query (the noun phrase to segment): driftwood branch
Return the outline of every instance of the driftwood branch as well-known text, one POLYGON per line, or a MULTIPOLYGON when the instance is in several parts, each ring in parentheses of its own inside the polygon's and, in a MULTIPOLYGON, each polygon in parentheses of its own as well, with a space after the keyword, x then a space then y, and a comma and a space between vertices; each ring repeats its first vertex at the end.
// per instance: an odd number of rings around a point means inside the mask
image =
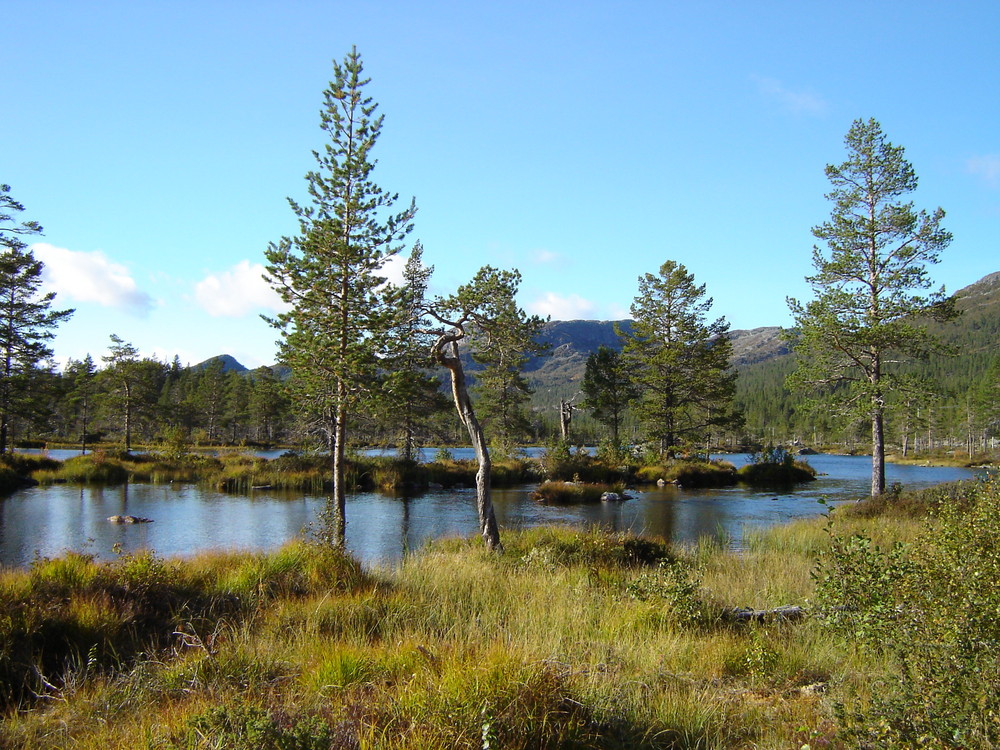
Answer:
POLYGON ((786 605, 770 609, 735 608, 727 612, 728 617, 737 622, 759 622, 771 620, 797 620, 805 617, 805 611, 802 607, 794 605, 786 605))

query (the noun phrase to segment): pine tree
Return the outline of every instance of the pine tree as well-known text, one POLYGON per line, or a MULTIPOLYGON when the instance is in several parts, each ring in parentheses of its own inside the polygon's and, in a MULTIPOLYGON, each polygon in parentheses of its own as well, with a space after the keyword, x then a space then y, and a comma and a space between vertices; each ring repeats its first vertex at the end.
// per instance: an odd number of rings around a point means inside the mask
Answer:
POLYGON ((120 425, 125 451, 131 452, 133 436, 142 431, 148 438, 152 430, 161 392, 167 376, 168 368, 153 358, 139 358, 139 349, 112 333, 108 354, 102 357, 107 366, 99 375, 105 386, 103 393, 104 406, 110 420, 120 425))
POLYGON ((7 452, 11 418, 15 416, 29 417, 32 404, 30 382, 38 364, 53 354, 45 342, 54 338, 53 329, 73 314, 71 309, 59 311, 50 310, 55 293, 40 294, 43 264, 35 258, 22 239, 23 235, 40 234, 43 228, 35 221, 16 222, 15 214, 24 210, 23 205, 11 198, 9 185, 0 185, 0 246, 6 248, 0 255, 0 455, 7 452))
POLYGON ((86 454, 89 433, 94 411, 94 407, 96 366, 91 356, 87 354, 83 360, 69 360, 65 372, 67 383, 66 403, 72 411, 74 424, 79 427, 81 453, 86 454))
POLYGON ((732 407, 736 375, 730 368, 731 345, 727 336, 729 326, 723 317, 706 323, 713 299, 705 299, 705 285, 697 286, 685 266, 667 260, 655 275, 647 273, 639 279, 639 292, 631 308, 633 323, 630 331, 617 330, 624 340, 623 353, 641 393, 635 408, 647 438, 657 443, 661 454, 672 456, 681 448, 700 444, 714 427, 734 427, 742 422, 732 407))
POLYGON ((402 286, 398 288, 397 308, 399 319, 392 332, 390 353, 386 360, 384 386, 375 393, 373 409, 387 429, 397 435, 398 456, 406 461, 415 460, 421 442, 432 436, 432 420, 448 408, 448 400, 441 391, 441 380, 429 369, 433 362, 430 355, 433 338, 421 325, 422 312, 427 306, 427 285, 434 268, 422 264, 422 247, 419 242, 413 248, 404 268, 402 286))
POLYGON ((287 388, 275 376, 270 368, 262 366, 251 373, 249 400, 247 406, 253 437, 259 442, 272 443, 278 435, 282 421, 286 416, 288 405, 287 388))
POLYGON ((425 313, 433 322, 428 330, 436 336, 431 349, 434 359, 450 371, 453 400, 461 422, 468 432, 478 461, 476 480, 479 528, 487 548, 500 552, 503 548, 492 503, 491 488, 492 461, 486 435, 470 396, 463 362, 459 353, 459 342, 503 337, 505 348, 515 352, 530 348, 543 323, 537 316, 528 316, 517 306, 515 298, 521 275, 516 271, 501 271, 485 265, 469 283, 462 286, 452 296, 436 299, 425 313))
POLYGON ((394 315, 382 271, 385 261, 401 249, 401 243, 411 229, 415 206, 393 213, 397 195, 387 193, 372 180, 372 150, 381 132, 383 117, 376 114, 377 105, 364 93, 370 79, 364 78, 361 57, 354 48, 340 64, 334 64, 334 79, 325 91, 320 126, 329 139, 322 152, 314 152, 318 168, 306 174, 310 205, 289 201, 299 221, 299 234, 270 245, 266 253, 270 281, 291 309, 270 322, 282 332, 281 360, 291 367, 299 384, 298 398, 328 417, 332 436, 333 494, 320 533, 330 545, 345 545, 345 451, 349 416, 367 390, 379 381, 379 357, 386 352, 394 315))
POLYGON ((491 444, 501 457, 512 457, 517 453, 531 429, 531 424, 525 408, 533 392, 524 373, 524 368, 531 357, 543 353, 547 348, 535 341, 544 321, 535 316, 519 321, 520 310, 515 306, 508 306, 500 314, 488 333, 474 338, 472 344, 472 359, 481 368, 475 372, 476 382, 472 390, 476 399, 476 405, 484 424, 491 431, 491 444))
POLYGON ((888 394, 898 387, 892 369, 898 362, 943 349, 925 325, 927 319, 947 320, 955 315, 953 303, 942 290, 924 295, 932 284, 925 266, 938 263, 940 253, 951 242, 951 234, 940 226, 945 212, 939 208, 929 215, 901 199, 917 188, 917 177, 902 148, 889 143, 877 120, 856 120, 845 137, 848 159, 842 163, 825 167, 833 189, 825 196, 834 203, 830 220, 813 228, 813 235, 827 246, 813 248, 814 275, 807 277, 815 298, 804 305, 795 299, 787 300, 796 322, 794 347, 798 358, 798 368, 788 382, 798 391, 837 391, 848 417, 862 416, 870 423, 872 455, 871 496, 885 492, 885 437, 884 418, 888 394))
POLYGON ((621 353, 602 344, 597 351, 591 353, 588 357, 581 387, 585 399, 581 406, 590 410, 595 418, 611 430, 613 446, 617 449, 621 447, 620 436, 620 427, 629 405, 639 394, 629 375, 621 353))

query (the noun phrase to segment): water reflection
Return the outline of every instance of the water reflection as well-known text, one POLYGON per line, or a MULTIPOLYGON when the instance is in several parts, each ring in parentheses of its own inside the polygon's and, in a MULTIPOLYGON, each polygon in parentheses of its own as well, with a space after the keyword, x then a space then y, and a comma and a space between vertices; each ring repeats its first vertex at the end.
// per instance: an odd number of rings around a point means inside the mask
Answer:
MULTIPOLYGON (((231 495, 192 485, 137 485, 114 487, 81 487, 62 485, 20 491, 0 503, 0 563, 11 566, 28 565, 36 555, 55 556, 74 549, 110 559, 117 543, 125 552, 151 548, 163 556, 188 555, 208 549, 272 549, 303 533, 321 510, 326 497, 258 490, 248 495, 231 495), (132 515, 154 519, 152 523, 127 525, 108 522, 111 515, 132 515)), ((863 457, 816 456, 809 459, 823 475, 819 481, 789 492, 763 492, 739 488, 715 490, 679 490, 672 486, 631 493, 634 498, 623 503, 600 503, 570 506, 544 506, 530 499, 530 487, 494 490, 497 520, 504 529, 525 528, 542 524, 598 525, 612 530, 636 532, 690 544, 705 536, 727 538, 739 547, 747 529, 821 514, 820 497, 837 502, 866 495, 871 463, 863 457)), ((347 547, 367 563, 398 560, 406 551, 418 549, 430 538, 475 535, 477 527, 474 489, 435 491, 405 499, 373 493, 350 494, 347 505, 347 547)), ((964 469, 889 466, 888 480, 916 487, 973 476, 973 472, 964 469)))

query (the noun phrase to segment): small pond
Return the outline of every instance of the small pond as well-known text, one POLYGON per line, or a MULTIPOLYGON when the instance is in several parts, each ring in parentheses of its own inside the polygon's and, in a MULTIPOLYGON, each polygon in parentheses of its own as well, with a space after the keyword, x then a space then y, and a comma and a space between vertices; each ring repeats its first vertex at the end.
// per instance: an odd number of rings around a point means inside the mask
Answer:
MULTIPOLYGON (((0 502, 0 565, 25 566, 39 555, 51 557, 72 549, 111 559, 116 543, 126 552, 148 548, 163 556, 186 555, 209 549, 273 549, 304 532, 326 500, 324 496, 256 491, 249 495, 231 495, 188 484, 155 485, 137 484, 115 487, 87 487, 60 485, 22 490, 0 502), (152 524, 118 525, 106 521, 109 516, 126 514, 154 519, 152 524)), ((510 529, 557 523, 584 526, 598 524, 610 529, 647 534, 682 543, 691 543, 706 535, 726 538, 739 549, 746 530, 822 514, 821 497, 839 503, 867 495, 870 479, 870 458, 818 454, 807 459, 821 475, 817 481, 788 491, 770 492, 737 487, 711 490, 679 489, 672 486, 635 491, 628 502, 546 507, 530 499, 531 486, 494 490, 494 503, 500 527, 510 529)), ((476 533, 475 490, 432 491, 408 498, 365 492, 347 496, 347 545, 365 564, 392 563, 432 538, 476 533)), ((955 468, 888 465, 887 480, 915 488, 972 477, 975 471, 955 468)), ((748 457, 738 455, 725 457, 740 466, 748 457)))

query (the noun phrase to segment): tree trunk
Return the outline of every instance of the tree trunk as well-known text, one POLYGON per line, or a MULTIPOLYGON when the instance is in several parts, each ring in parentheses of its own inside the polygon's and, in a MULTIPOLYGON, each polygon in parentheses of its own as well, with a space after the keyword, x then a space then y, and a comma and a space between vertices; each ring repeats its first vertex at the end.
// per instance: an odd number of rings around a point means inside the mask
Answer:
POLYGON ((438 359, 451 372, 453 398, 460 418, 470 436, 479 466, 476 477, 477 499, 477 508, 480 532, 488 549, 499 552, 503 550, 491 498, 491 460, 486 440, 481 426, 475 414, 469 394, 462 364, 458 354, 457 340, 442 338, 435 346, 435 353, 438 359), (450 356, 444 353, 444 347, 449 347, 451 351, 450 356))
POLYGON ((875 498, 885 493, 885 453, 883 412, 879 409, 874 409, 872 417, 872 475, 871 496, 875 498))
POLYGON ((131 451, 131 419, 132 409, 130 384, 126 383, 125 388, 125 409, 124 420, 125 442, 125 450, 127 454, 131 451))
POLYGON ((81 451, 82 455, 86 455, 87 451, 87 432, 89 425, 88 413, 89 409, 89 400, 85 397, 83 404, 82 424, 81 447, 81 451))
POLYGON ((568 402, 564 400, 560 400, 560 423, 561 435, 563 442, 568 441, 569 432, 569 428, 572 418, 572 412, 574 407, 568 402))
POLYGON ((338 402, 334 416, 333 435, 333 487, 329 511, 332 516, 332 538, 328 540, 336 547, 344 548, 346 543, 346 499, 345 476, 346 412, 346 388, 341 382, 338 386, 338 402))

